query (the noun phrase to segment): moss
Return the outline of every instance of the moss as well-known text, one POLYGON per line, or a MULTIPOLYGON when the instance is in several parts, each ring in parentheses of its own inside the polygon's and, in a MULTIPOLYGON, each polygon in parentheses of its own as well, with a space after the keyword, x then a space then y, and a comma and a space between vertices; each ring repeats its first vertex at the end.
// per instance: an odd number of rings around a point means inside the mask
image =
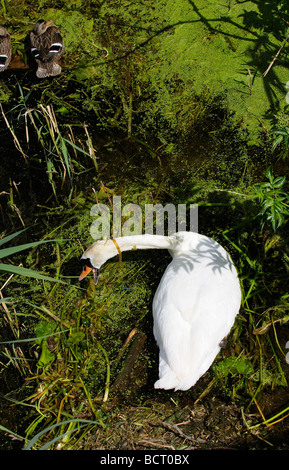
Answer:
POLYGON ((250 13, 260 17, 258 6, 255 2, 221 4, 214 2, 188 2, 184 0, 179 2, 168 1, 164 14, 166 24, 170 26, 169 31, 163 34, 158 43, 158 56, 160 60, 150 70, 152 84, 158 96, 159 110, 168 119, 179 120, 179 125, 188 124, 182 115, 178 118, 176 110, 180 108, 180 104, 186 104, 188 108, 186 115, 194 112, 194 95, 200 96, 206 89, 209 97, 222 96, 227 106, 234 114, 234 119, 247 129, 251 137, 257 141, 262 125, 270 129, 268 117, 270 109, 277 109, 280 102, 285 101, 285 85, 288 79, 287 68, 284 62, 285 49, 281 58, 264 78, 263 74, 281 45, 280 38, 275 37, 274 30, 267 33, 262 32, 262 23, 255 21, 248 27, 245 22, 250 13), (177 76, 178 81, 173 92, 171 86, 177 76), (165 106, 161 110, 161 102, 165 106))
POLYGON ((91 35, 94 29, 94 18, 88 18, 86 14, 81 13, 81 5, 75 5, 76 10, 74 11, 70 9, 62 9, 48 8, 45 12, 45 17, 50 19, 61 28, 61 31, 65 40, 65 46, 69 55, 72 54, 78 54, 83 55, 89 52, 89 47, 93 48, 91 35))

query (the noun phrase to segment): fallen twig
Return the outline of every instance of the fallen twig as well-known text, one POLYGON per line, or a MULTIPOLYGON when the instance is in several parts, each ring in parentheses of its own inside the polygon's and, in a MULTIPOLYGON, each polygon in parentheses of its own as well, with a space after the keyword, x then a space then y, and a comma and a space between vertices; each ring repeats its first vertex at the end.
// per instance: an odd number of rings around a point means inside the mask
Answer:
POLYGON ((183 439, 187 440, 194 441, 194 439, 193 437, 186 434, 175 424, 172 424, 159 420, 158 423, 160 425, 177 435, 183 439))
POLYGON ((263 74, 263 77, 265 77, 270 70, 278 56, 288 39, 289 37, 289 33, 288 33, 281 46, 276 54, 273 59, 269 66, 263 74))

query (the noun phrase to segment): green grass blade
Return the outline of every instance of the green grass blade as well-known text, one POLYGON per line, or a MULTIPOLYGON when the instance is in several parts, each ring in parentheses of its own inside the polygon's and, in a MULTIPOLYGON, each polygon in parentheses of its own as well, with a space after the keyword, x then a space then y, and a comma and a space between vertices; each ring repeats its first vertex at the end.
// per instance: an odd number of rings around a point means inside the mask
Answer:
POLYGON ((9 344, 33 342, 48 338, 52 336, 55 337, 53 336, 59 335, 66 332, 70 330, 71 329, 67 329, 56 332, 53 332, 53 333, 37 337, 32 337, 25 339, 18 339, 6 341, 1 341, 0 344, 9 344))
POLYGON ((27 268, 22 267, 8 264, 0 263, 0 271, 12 274, 25 276, 34 278, 56 282, 63 283, 65 284, 65 282, 40 273, 36 271, 31 270, 27 268))
POLYGON ((32 248, 39 245, 44 243, 58 241, 56 240, 43 240, 41 241, 33 242, 12 247, 0 249, 0 258, 6 257, 27 249, 32 248))
POLYGON ((69 144, 74 148, 87 156, 90 157, 90 156, 89 152, 88 152, 84 150, 80 147, 75 144, 69 140, 65 138, 62 138, 63 141, 69 144))
POLYGON ((25 439, 21 436, 17 434, 12 431, 1 425, 0 426, 0 430, 4 431, 5 432, 10 434, 8 435, 12 435, 15 438, 19 440, 23 440, 25 439))
MULTIPOLYGON (((101 424, 101 422, 97 421, 87 421, 89 420, 74 418, 76 419, 72 419, 60 422, 52 425, 41 431, 32 438, 24 448, 24 450, 30 450, 41 436, 53 429, 60 426, 74 422, 85 423, 85 424, 74 430, 77 430, 81 428, 86 425, 97 424, 101 424)), ((62 435, 57 438, 52 440, 54 441, 59 439, 63 437, 63 435, 62 435)), ((51 445, 52 441, 49 442, 49 443, 44 446, 46 446, 51 445)))
POLYGON ((26 230, 28 229, 23 229, 17 232, 7 236, 0 240, 0 246, 8 242, 19 235, 20 234, 26 230))
POLYGON ((62 154, 63 155, 66 168, 66 169, 68 173, 69 178, 71 181, 71 170, 70 157, 66 146, 65 141, 62 137, 60 141, 60 146, 62 154))
POLYGON ((74 433, 72 432, 77 432, 83 428, 87 427, 90 424, 85 424, 76 428, 68 430, 67 431, 51 440, 39 448, 39 450, 45 450, 58 441, 63 439, 70 434, 74 433))
POLYGON ((8 302, 14 298, 11 297, 8 297, 4 298, 0 298, 0 304, 4 302, 4 303, 8 302))

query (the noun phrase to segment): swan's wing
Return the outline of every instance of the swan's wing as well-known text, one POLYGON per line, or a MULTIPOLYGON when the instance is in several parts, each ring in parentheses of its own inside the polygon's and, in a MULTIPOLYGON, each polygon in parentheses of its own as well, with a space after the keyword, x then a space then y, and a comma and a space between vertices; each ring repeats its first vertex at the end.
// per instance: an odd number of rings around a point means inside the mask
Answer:
POLYGON ((220 349, 221 340, 229 333, 240 307, 240 288, 236 272, 228 270, 222 273, 209 269, 204 265, 196 264, 190 269, 181 265, 173 260, 167 269, 156 292, 153 304, 154 326, 154 334, 160 349, 160 379, 155 386, 162 388, 171 388, 172 376, 176 377, 174 388, 184 390, 190 388, 209 368, 220 349))

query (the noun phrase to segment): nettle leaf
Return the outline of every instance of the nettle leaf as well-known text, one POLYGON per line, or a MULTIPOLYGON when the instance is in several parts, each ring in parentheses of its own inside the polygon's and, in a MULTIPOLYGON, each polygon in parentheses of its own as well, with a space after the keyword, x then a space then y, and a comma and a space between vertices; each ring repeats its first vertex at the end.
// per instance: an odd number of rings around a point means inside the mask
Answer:
POLYGON ((43 340, 44 337, 45 339, 48 335, 52 335, 56 328, 57 324, 56 322, 52 321, 39 321, 35 327, 36 343, 40 344, 43 340))
POLYGON ((245 377, 249 376, 254 373, 254 369, 249 359, 245 358, 241 358, 233 356, 225 359, 219 362, 215 367, 215 371, 220 379, 222 377, 226 378, 229 374, 233 375, 240 374, 245 377))
POLYGON ((235 365, 236 369, 236 370, 238 373, 246 377, 247 377, 254 373, 254 369, 249 359, 245 358, 239 358, 235 365))
POLYGON ((67 344, 70 346, 80 343, 85 337, 85 334, 83 332, 79 331, 78 331, 70 334, 68 340, 67 339, 67 344))
POLYGON ((37 367, 45 367, 55 360, 55 354, 49 350, 47 343, 47 341, 43 341, 41 349, 41 353, 39 359, 37 363, 37 367))

